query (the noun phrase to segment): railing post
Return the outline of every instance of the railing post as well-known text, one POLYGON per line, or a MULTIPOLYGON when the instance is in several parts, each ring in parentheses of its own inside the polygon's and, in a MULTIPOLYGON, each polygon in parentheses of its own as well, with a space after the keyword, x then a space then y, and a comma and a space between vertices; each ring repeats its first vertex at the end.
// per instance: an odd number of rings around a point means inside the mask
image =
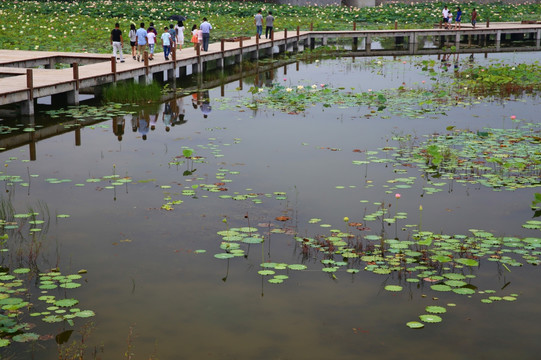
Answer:
POLYGON ((300 26, 298 25, 296 30, 297 32, 297 36, 299 39, 300 35, 300 26))
POLYGON ((310 25, 310 31, 313 31, 313 22, 311 22, 310 25))
POLYGON ((225 43, 224 39, 221 39, 221 47, 222 57, 223 55, 223 54, 225 50, 225 43))
POLYGON ((398 28, 398 22, 396 19, 395 22, 394 29, 397 30, 398 28))
POLYGON ((29 100, 33 100, 33 70, 31 69, 27 69, 26 73, 27 87, 29 90, 29 100))
POLYGON ((486 27, 489 28, 490 22, 490 21, 487 17, 487 20, 486 27))
POLYGON ((242 61, 243 49, 243 37, 241 36, 239 40, 240 52, 241 57, 241 61, 242 61))
MULTIPOLYGON (((284 29, 284 39, 288 40, 287 39, 287 29, 288 28, 284 29)), ((287 45, 287 40, 286 43, 287 45)))
POLYGON ((114 74, 116 74, 116 58, 113 56, 112 55, 110 59, 111 61, 111 72, 114 74))
POLYGON ((172 61, 175 62, 176 62, 176 50, 177 49, 173 50, 171 54, 172 56, 172 61))
POLYGON ((150 74, 149 73, 149 66, 148 51, 145 51, 143 56, 144 60, 144 65, 146 69, 146 75, 150 74))
POLYGON ((79 63, 75 62, 72 64, 73 68, 73 77, 75 81, 75 84, 76 90, 79 90, 79 75, 78 64, 79 63))
POLYGON ((356 23, 354 20, 353 25, 353 30, 356 31, 356 23))

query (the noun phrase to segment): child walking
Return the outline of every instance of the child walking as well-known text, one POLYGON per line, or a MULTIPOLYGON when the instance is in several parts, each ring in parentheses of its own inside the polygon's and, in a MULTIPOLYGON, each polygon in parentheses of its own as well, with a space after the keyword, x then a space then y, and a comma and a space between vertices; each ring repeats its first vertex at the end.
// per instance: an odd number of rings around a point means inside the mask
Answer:
POLYGON ((194 24, 191 31, 192 35, 191 41, 194 45, 194 50, 198 51, 197 50, 198 46, 199 48, 199 31, 197 25, 194 24))
POLYGON ((165 60, 169 60, 169 55, 171 47, 171 35, 169 31, 168 27, 164 27, 164 31, 161 37, 162 44, 165 58, 165 60))

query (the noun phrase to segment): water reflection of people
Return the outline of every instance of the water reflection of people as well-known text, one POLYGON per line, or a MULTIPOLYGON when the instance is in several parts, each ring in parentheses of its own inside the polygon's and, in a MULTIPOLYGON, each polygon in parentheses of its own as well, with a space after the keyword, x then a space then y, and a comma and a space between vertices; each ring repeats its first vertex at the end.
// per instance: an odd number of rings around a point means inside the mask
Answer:
POLYGON ((164 108, 162 115, 162 120, 165 126, 166 133, 170 131, 171 123, 172 111, 171 106, 169 103, 165 103, 164 108))
POLYGON ((132 132, 137 132, 138 126, 138 119, 135 117, 130 114, 130 116, 132 116, 131 119, 132 132))
POLYGON ((138 130, 141 135, 143 140, 145 140, 147 139, 147 135, 149 131, 149 125, 148 112, 146 116, 142 114, 139 118, 138 123, 138 130))
POLYGON ((146 113, 148 114, 148 118, 150 127, 150 130, 153 131, 155 130, 158 116, 159 109, 157 113, 151 113, 149 108, 146 113))
POLYGON ((202 102, 200 106, 201 111, 202 111, 204 119, 205 118, 207 118, 209 113, 211 112, 212 108, 210 104, 210 102, 209 91, 207 90, 202 93, 202 102))
POLYGON ((177 98, 171 102, 172 114, 172 121, 171 126, 180 125, 181 125, 187 122, 188 121, 184 120, 185 116, 184 102, 184 98, 180 97, 178 98, 177 98))
POLYGON ((125 120, 124 116, 117 116, 113 118, 113 132, 117 137, 118 141, 122 141, 122 137, 124 133, 125 125, 125 120))
POLYGON ((199 104, 199 94, 200 93, 196 92, 192 94, 192 105, 194 109, 197 109, 199 104))

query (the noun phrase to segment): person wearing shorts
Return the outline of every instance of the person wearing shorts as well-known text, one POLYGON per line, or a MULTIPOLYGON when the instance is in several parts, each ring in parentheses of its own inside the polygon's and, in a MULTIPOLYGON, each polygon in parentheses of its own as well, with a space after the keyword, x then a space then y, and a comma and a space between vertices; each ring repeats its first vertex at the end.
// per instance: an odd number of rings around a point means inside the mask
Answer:
POLYGON ((132 56, 135 61, 136 59, 136 45, 137 45, 136 41, 137 39, 135 23, 130 25, 130 30, 129 35, 131 48, 132 52, 132 56))

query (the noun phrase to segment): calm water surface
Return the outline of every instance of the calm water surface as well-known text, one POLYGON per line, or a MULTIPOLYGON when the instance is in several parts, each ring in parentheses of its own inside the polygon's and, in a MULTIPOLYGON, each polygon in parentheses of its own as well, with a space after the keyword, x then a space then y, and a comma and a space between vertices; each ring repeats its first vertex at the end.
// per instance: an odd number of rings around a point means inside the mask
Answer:
MULTIPOLYGON (((42 140, 36 144, 36 161, 29 161, 28 145, 2 152, 5 174, 21 176, 30 186, 6 186, 1 198, 12 203, 18 214, 35 208, 48 209, 51 218, 48 231, 40 235, 42 245, 36 262, 41 272, 57 266, 66 274, 88 269, 82 286, 66 294, 81 300, 77 307, 94 310, 93 330, 85 340, 86 358, 121 359, 129 349, 135 359, 358 359, 366 355, 380 359, 416 358, 421 359, 535 359, 541 348, 538 339, 541 310, 537 303, 541 292, 539 268, 528 265, 506 271, 492 262, 481 261, 481 267, 472 269, 478 289, 492 289, 519 294, 518 301, 481 304, 479 295, 468 296, 432 291, 428 284, 406 284, 395 274, 384 276, 363 271, 365 263, 356 264, 362 271, 352 276, 341 269, 334 277, 324 272, 316 251, 305 259, 291 233, 312 237, 330 232, 320 224, 332 224, 331 229, 348 230, 342 218, 363 222, 363 216, 378 209, 374 202, 386 202, 409 215, 409 219, 386 228, 391 237, 409 238, 403 226, 419 222, 419 205, 423 205, 423 230, 446 234, 469 234, 468 229, 482 229, 501 236, 539 236, 539 231, 520 227, 533 216, 530 206, 536 188, 496 192, 482 186, 447 183, 439 193, 426 195, 421 188, 428 185, 415 168, 398 175, 386 164, 352 165, 352 161, 365 158, 353 149, 370 150, 397 145, 390 139, 397 134, 423 135, 444 132, 447 126, 476 130, 486 127, 515 127, 509 115, 538 124, 541 109, 539 97, 526 97, 520 101, 494 101, 453 108, 444 115, 430 115, 423 119, 371 114, 370 109, 315 106, 296 116, 269 109, 250 110, 236 105, 238 99, 253 96, 246 92, 253 82, 272 81, 269 71, 258 78, 246 77, 241 91, 237 81, 224 86, 208 90, 211 109, 205 117, 200 107, 194 108, 190 94, 167 103, 187 121, 167 129, 162 119, 167 105, 137 107, 134 118, 156 119, 155 130, 149 130, 145 141, 127 116, 121 142, 112 120, 80 129, 81 145, 76 147, 74 131, 42 140), (248 256, 226 260, 216 259, 222 238, 216 233, 229 227, 255 226, 268 237, 266 222, 287 233, 272 233, 265 243, 242 247, 248 256), (290 276, 283 284, 272 284, 257 273, 262 262, 306 263, 308 270, 283 272, 290 276), (440 324, 427 324, 423 330, 410 330, 404 323, 417 319, 427 305, 442 305, 453 303, 440 324), (226 191, 214 194, 198 188, 194 197, 180 194, 194 184, 216 184, 218 169, 228 169, 226 191), (387 180, 410 176, 418 177, 413 188, 400 190, 402 198, 397 202, 387 180), (206 158, 204 163, 170 165, 182 155, 183 146, 194 149, 196 155, 206 158), (110 180, 86 181, 115 174, 132 179, 130 183, 110 189, 110 180), (219 198, 237 194, 258 193, 262 203, 219 198), (168 197, 185 201, 170 211, 160 209, 168 197), (386 284, 403 284, 404 290, 396 293, 383 290, 386 284), (277 192, 287 192, 287 200, 264 196, 277 192), (72 181, 52 185, 47 178, 68 179, 72 181), (283 214, 291 219, 284 223, 274 220, 283 214), (310 218, 321 218, 321 223, 309 224, 310 218), (56 214, 69 214, 70 218, 56 218, 56 214), (196 170, 186 177, 184 170, 196 170), (194 254, 200 248, 207 253, 194 254)), ((344 58, 288 65, 273 70, 272 79, 287 86, 322 84, 365 91, 406 86, 431 86, 430 78, 413 65, 421 58, 383 59, 384 67, 373 67, 374 59, 344 58)), ((0 352, 7 359, 59 359, 56 342, 50 340, 31 345, 12 345, 0 352)), ((28 255, 15 252, 31 240, 30 234, 12 234, 3 265, 28 266, 28 255)), ((473 60, 482 63, 498 58, 511 63, 533 62, 539 54, 499 54, 473 60)), ((32 331, 53 336, 71 327, 64 323, 49 324, 28 317, 23 320, 39 325, 32 331)), ((458 60, 461 67, 468 65, 466 56, 458 60)), ((88 319, 77 319, 76 330, 88 319)), ((75 332, 70 340, 80 341, 81 336, 75 332)), ((31 294, 39 296, 40 290, 33 287, 31 294)), ((64 292, 48 291, 60 298, 64 292)))

